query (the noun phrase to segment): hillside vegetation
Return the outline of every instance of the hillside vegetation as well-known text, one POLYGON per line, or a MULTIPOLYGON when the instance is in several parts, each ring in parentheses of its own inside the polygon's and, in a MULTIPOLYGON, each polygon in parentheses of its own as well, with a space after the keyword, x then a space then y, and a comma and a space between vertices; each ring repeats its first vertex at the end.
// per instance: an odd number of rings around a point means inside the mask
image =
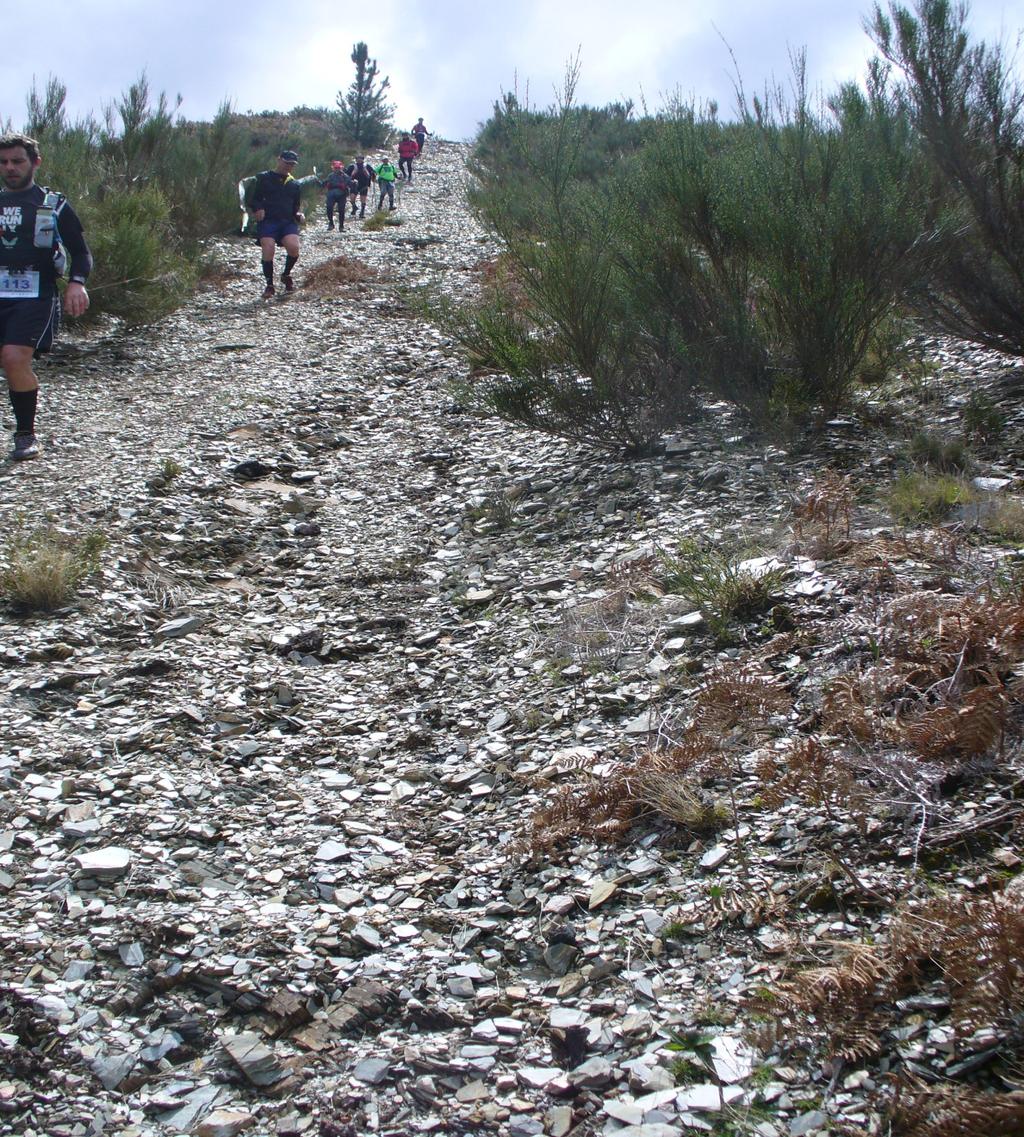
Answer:
POLYGON ((434 304, 435 315, 463 346, 474 372, 468 395, 493 413, 558 434, 639 453, 657 446, 665 431, 680 427, 709 398, 735 403, 759 426, 796 434, 849 408, 862 383, 877 383, 900 362, 911 327, 951 333, 1010 354, 1024 354, 1024 121, 1021 85, 1000 49, 970 42, 963 7, 926 0, 912 13, 898 5, 874 13, 872 32, 879 51, 862 88, 852 83, 823 95, 808 90, 801 56, 789 85, 740 99, 737 117, 724 120, 715 104, 678 103, 638 120, 628 104, 597 109, 574 104, 575 69, 557 106, 539 112, 506 95, 478 137, 476 209, 502 242, 503 252, 476 305, 434 304))

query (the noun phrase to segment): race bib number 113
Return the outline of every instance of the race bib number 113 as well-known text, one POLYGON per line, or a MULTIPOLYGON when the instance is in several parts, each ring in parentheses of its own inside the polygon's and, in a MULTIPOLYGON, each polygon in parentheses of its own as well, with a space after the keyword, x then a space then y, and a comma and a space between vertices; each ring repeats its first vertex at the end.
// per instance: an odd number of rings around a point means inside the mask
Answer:
POLYGON ((0 298, 7 299, 30 298, 39 298, 39 273, 35 271, 9 272, 0 269, 0 298))

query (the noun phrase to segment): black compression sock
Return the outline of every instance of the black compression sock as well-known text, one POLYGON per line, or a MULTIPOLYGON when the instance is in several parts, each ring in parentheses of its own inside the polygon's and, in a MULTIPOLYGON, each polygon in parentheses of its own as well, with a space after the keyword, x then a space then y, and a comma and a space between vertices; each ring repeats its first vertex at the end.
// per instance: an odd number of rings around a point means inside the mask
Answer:
POLYGON ((299 258, 289 255, 286 258, 285 266, 283 276, 290 276, 292 269, 299 258))
POLYGON ((9 396, 16 422, 16 432, 20 434, 29 434, 34 433, 34 428, 38 395, 38 388, 28 391, 19 391, 9 390, 9 396))
POLYGON ((273 282, 273 274, 274 264, 273 260, 264 260, 262 263, 262 270, 268 285, 272 286, 273 282))

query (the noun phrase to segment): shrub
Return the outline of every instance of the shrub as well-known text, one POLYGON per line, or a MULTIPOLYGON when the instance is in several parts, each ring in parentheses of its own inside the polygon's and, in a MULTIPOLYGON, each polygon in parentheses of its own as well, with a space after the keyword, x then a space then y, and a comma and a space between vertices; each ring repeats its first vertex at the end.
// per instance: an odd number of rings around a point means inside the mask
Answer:
POLYGON ((754 271, 749 298, 755 335, 765 346, 773 376, 768 401, 797 416, 817 407, 828 417, 845 404, 861 364, 876 341, 876 329, 893 314, 895 298, 920 262, 916 254, 922 222, 915 176, 916 163, 907 120, 875 79, 864 94, 852 85, 843 86, 825 107, 814 107, 806 88, 803 59, 797 61, 792 102, 776 92, 753 105, 735 139, 724 172, 731 191, 726 239, 751 257, 754 271))
POLYGON ((2 554, 3 566, 0 570, 0 593, 10 604, 23 609, 50 611, 66 605, 76 593, 81 583, 98 568, 100 555, 106 539, 96 531, 76 539, 49 526, 32 529, 17 526, 7 542, 2 554))
POLYGON ((904 79, 896 94, 907 103, 930 162, 933 175, 920 181, 930 195, 929 211, 938 221, 931 238, 936 256, 932 273, 924 277, 914 296, 921 311, 950 333, 1017 355, 1024 354, 1024 214, 1019 207, 1024 193, 1024 91, 1000 48, 969 42, 966 5, 945 0, 918 0, 915 13, 893 2, 887 14, 876 4, 872 26, 874 40, 885 59, 899 68, 904 79))
POLYGON ((148 322, 174 309, 191 290, 197 277, 197 265, 180 248, 173 238, 168 203, 159 189, 153 186, 126 193, 111 193, 88 207, 86 212, 96 267, 90 280, 91 292, 103 297, 97 309, 116 315, 131 323, 148 322))
POLYGON ((866 94, 844 87, 827 107, 813 108, 807 94, 800 62, 791 106, 779 93, 749 109, 740 124, 719 123, 714 107, 681 106, 646 124, 642 148, 609 156, 596 181, 588 167, 607 121, 573 106, 574 69, 558 107, 541 115, 508 98, 480 138, 484 165, 475 206, 502 241, 510 288, 507 298, 496 281, 475 307, 437 303, 434 316, 468 353, 481 404, 504 417, 566 436, 634 452, 650 450, 662 432, 691 418, 706 394, 744 406, 764 427, 817 409, 829 416, 843 403, 908 274, 917 271, 921 208, 916 204, 915 163, 906 117, 875 81, 866 94), (625 208, 608 208, 609 184, 625 208))
POLYGON ((984 448, 988 448, 997 445, 1004 435, 1005 421, 1002 412, 989 397, 980 392, 972 392, 964 407, 961 418, 964 435, 966 440, 984 448))
POLYGON ((921 366, 921 351, 913 342, 914 327, 910 320, 899 311, 892 311, 888 316, 879 322, 873 331, 865 354, 857 370, 856 380, 867 387, 877 387, 896 374, 921 366))

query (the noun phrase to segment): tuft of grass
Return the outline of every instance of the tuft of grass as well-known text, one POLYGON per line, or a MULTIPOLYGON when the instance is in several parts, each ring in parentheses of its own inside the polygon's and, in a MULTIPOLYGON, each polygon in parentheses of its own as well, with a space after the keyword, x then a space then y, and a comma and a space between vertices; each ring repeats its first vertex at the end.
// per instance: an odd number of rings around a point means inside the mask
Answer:
POLYGON ((505 493, 494 492, 489 494, 477 505, 467 508, 466 517, 471 524, 483 527, 492 532, 502 532, 508 530, 514 524, 516 509, 516 501, 505 493))
POLYGON ((28 530, 18 525, 9 538, 3 551, 0 572, 0 596, 16 607, 27 610, 51 611, 65 605, 73 598, 82 582, 99 567, 99 557, 106 544, 105 536, 95 530, 76 538, 60 532, 50 524, 28 530))
POLYGON ((363 229, 369 231, 374 232, 379 231, 388 226, 398 226, 403 223, 401 219, 387 210, 378 210, 364 220, 363 229))
POLYGON ((174 458, 166 458, 162 464, 161 469, 161 476, 168 482, 172 481, 182 473, 182 466, 174 458))
POLYGON ((779 594, 785 577, 785 569, 780 567, 754 572, 721 552, 688 539, 680 543, 675 554, 663 554, 661 583, 667 592, 681 595, 701 611, 716 634, 722 634, 733 621, 752 618, 768 610, 779 594))
POLYGON ((1003 437, 1005 426, 1004 414, 986 394, 979 392, 972 392, 964 407, 961 418, 963 433, 966 440, 983 448, 991 447, 997 445, 1003 437))
POLYGON ((1024 502, 1017 498, 1006 498, 995 502, 990 510, 983 515, 982 524, 985 530, 1001 541, 1009 545, 1018 546, 1024 543, 1024 502))
POLYGON ((894 483, 889 495, 889 507, 895 520, 904 524, 926 523, 942 521, 959 505, 968 503, 972 496, 969 486, 960 479, 949 474, 904 473, 894 483))
POLYGON ((910 442, 909 449, 910 457, 916 465, 942 473, 962 473, 968 468, 970 460, 963 442, 959 440, 947 441, 933 434, 921 431, 914 434, 910 442))
POLYGON ((730 814, 726 805, 721 802, 710 800, 697 783, 683 776, 651 770, 638 777, 636 790, 639 801, 651 807, 656 813, 695 835, 708 835, 725 828, 730 822, 730 814))
POLYGON ((682 1057, 673 1061, 668 1068, 677 1086, 685 1086, 703 1082, 708 1078, 708 1068, 702 1063, 688 1058, 682 1057))

